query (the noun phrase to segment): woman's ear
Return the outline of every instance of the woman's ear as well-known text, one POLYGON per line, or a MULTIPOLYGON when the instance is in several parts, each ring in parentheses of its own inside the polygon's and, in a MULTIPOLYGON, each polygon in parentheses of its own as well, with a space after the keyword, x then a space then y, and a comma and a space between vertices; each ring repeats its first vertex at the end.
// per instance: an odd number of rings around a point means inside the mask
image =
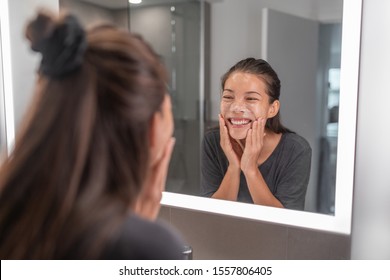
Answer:
POLYGON ((280 103, 279 100, 275 100, 270 106, 269 108, 267 117, 270 118, 274 118, 272 117, 276 116, 279 111, 280 107, 280 103))

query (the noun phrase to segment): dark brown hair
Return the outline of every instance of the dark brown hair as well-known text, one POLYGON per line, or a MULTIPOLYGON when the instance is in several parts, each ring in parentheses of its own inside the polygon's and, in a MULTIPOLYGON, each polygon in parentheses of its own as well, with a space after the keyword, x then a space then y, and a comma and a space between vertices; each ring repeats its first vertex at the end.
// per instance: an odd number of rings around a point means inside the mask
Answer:
MULTIPOLYGON (((222 76, 221 81, 221 86, 223 91, 224 89, 225 83, 232 73, 237 72, 242 72, 252 74, 257 76, 262 79, 265 83, 267 88, 267 93, 269 97, 269 103, 272 104, 275 100, 279 100, 280 94, 281 84, 279 78, 277 74, 267 61, 260 59, 251 58, 247 58, 238 62, 233 66, 222 76)), ((276 133, 280 133, 293 132, 282 125, 280 115, 280 111, 272 118, 267 120, 266 125, 267 128, 276 133)))
MULTIPOLYGON (((52 76, 39 72, 34 98, 17 137, 14 149, 0 169, 0 259, 30 259, 99 258, 105 245, 115 233, 126 216, 141 188, 145 178, 149 157, 149 127, 154 113, 160 110, 166 91, 166 72, 153 50, 139 37, 105 24, 86 31, 86 46, 79 66, 68 73, 52 76)), ((63 26, 66 16, 55 17, 42 11, 35 20, 28 25, 26 35, 32 46, 40 45, 53 31, 63 26)))

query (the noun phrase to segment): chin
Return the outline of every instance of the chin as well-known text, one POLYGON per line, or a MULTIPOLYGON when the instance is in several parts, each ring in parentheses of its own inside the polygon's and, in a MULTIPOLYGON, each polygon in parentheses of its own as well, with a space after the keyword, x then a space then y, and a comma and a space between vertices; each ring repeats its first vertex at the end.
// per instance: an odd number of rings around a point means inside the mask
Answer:
POLYGON ((234 129, 230 129, 229 132, 230 137, 231 137, 236 140, 244 140, 246 138, 248 129, 242 130, 241 128, 240 130, 234 129))

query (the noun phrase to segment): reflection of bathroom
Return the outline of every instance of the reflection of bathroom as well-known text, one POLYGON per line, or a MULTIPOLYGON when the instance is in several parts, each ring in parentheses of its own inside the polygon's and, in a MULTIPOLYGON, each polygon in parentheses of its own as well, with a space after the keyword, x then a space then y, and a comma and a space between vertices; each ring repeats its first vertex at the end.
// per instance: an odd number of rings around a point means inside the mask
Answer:
POLYGON ((341 47, 341 19, 336 12, 332 14, 333 19, 328 18, 331 13, 321 15, 320 9, 318 18, 288 11, 283 11, 267 7, 262 9, 262 36, 261 41, 262 57, 266 58, 277 72, 281 81, 281 114, 282 122, 292 130, 305 137, 312 149, 311 174, 306 196, 305 211, 318 212, 328 214, 334 214, 337 146, 337 119, 329 120, 331 106, 333 112, 332 116, 337 116, 338 110, 338 91, 339 77, 336 70, 340 69, 341 47))
POLYGON ((168 88, 172 101, 175 124, 175 133, 176 143, 170 166, 166 188, 169 191, 195 195, 199 194, 200 172, 200 141, 201 137, 200 91, 200 78, 201 26, 200 1, 160 1, 150 0, 144 1, 142 6, 130 5, 130 30, 143 36, 155 49, 168 69, 170 78, 168 88))
POLYGON ((319 35, 319 78, 318 80, 320 84, 319 88, 323 106, 322 116, 322 122, 320 138, 319 172, 318 177, 317 206, 318 213, 334 214, 336 173, 337 152, 338 126, 339 97, 340 83, 341 38, 341 23, 329 23, 327 24, 320 24, 319 35))

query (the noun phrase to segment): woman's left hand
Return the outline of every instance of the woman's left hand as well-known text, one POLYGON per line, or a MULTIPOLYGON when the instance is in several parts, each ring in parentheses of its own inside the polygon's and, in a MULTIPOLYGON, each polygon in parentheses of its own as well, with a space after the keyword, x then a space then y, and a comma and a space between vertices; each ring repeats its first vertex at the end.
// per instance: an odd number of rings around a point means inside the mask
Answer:
POLYGON ((258 170, 258 160, 263 147, 264 142, 265 130, 265 119, 260 118, 255 120, 253 124, 251 129, 249 129, 247 134, 244 151, 241 160, 241 169, 244 173, 250 172, 254 172, 258 170))

